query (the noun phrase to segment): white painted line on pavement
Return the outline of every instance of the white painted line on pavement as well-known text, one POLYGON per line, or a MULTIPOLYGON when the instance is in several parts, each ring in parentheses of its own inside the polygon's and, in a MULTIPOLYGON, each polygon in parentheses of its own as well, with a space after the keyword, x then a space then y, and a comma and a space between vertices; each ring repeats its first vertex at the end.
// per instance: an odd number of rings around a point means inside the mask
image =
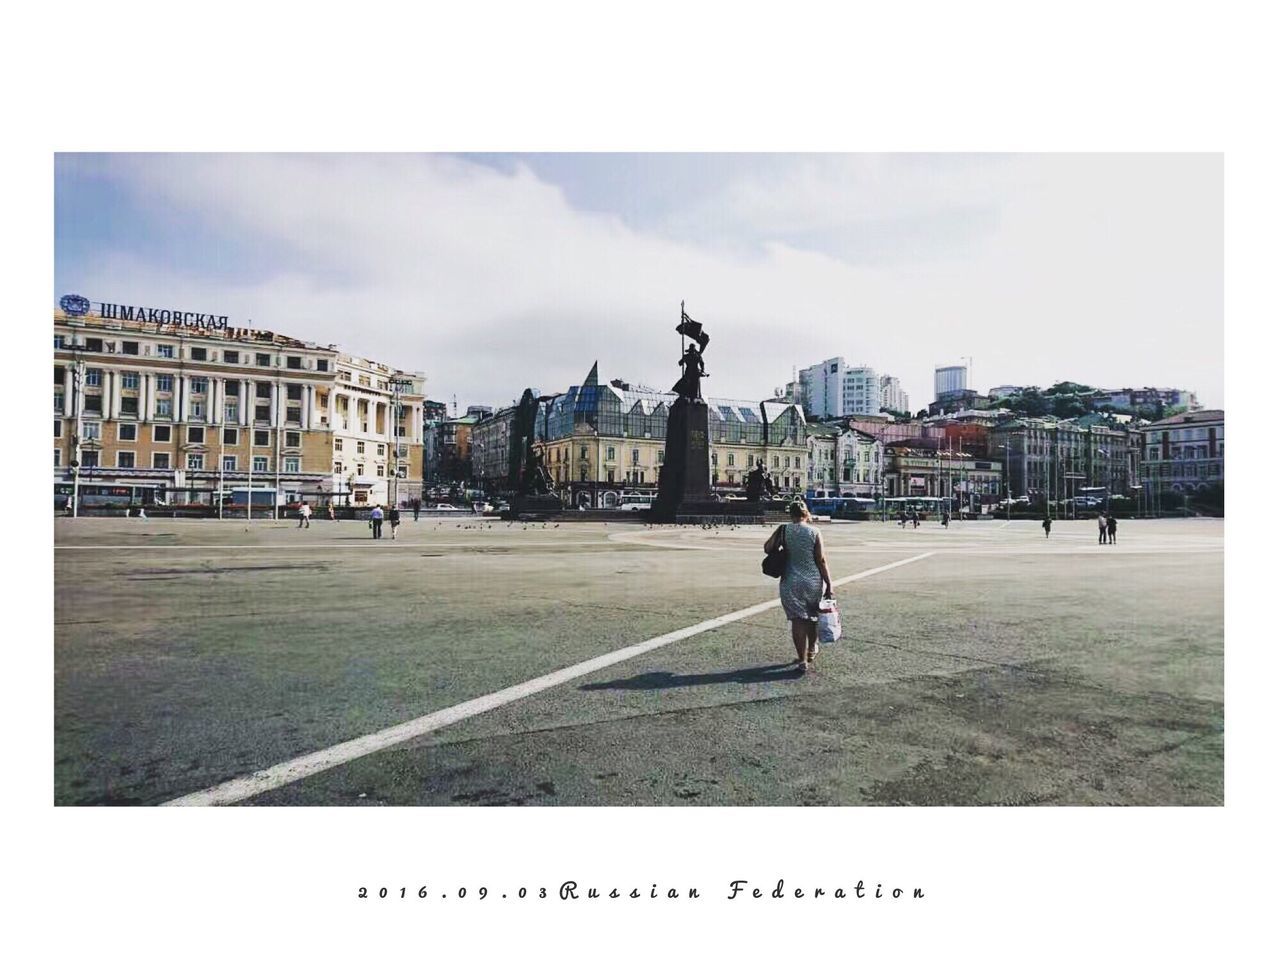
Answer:
POLYGON ((380 543, 369 538, 368 542, 352 543, 325 542, 318 544, 267 544, 211 545, 189 544, 133 545, 55 545, 54 550, 231 550, 279 549, 311 551, 324 548, 337 549, 418 549, 440 547, 466 547, 480 545, 505 546, 608 546, 606 540, 580 541, 545 541, 539 544, 528 542, 509 544, 501 540, 492 538, 463 541, 445 541, 429 540, 409 542, 405 541, 391 541, 380 543))
MULTIPOLYGON (((163 806, 199 806, 231 804, 280 787, 511 703, 678 641, 758 614, 780 606, 780 601, 775 599, 745 608, 620 649, 521 683, 423 716, 271 767, 167 802, 163 806)), ((926 552, 833 581, 833 586, 840 586, 930 557, 934 552, 926 552)))

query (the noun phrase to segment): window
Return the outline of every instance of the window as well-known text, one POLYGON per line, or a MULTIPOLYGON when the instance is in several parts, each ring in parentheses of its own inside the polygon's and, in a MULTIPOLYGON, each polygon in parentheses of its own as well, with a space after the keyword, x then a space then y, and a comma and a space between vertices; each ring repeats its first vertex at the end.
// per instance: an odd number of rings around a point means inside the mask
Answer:
POLYGON ((343 440, 340 438, 336 438, 334 441, 334 449, 339 452, 343 450, 343 440))
POLYGON ((588 447, 584 446, 580 446, 580 460, 587 460, 588 456, 588 447))
POLYGON ((222 471, 233 472, 237 470, 237 457, 233 455, 224 455, 222 458, 222 471))
POLYGON ((283 469, 285 473, 299 473, 301 461, 300 457, 285 457, 283 469))
POLYGON ((640 461, 640 450, 637 448, 633 448, 631 461, 633 466, 639 465, 640 461))
POLYGON ((263 430, 255 430, 253 434, 253 446, 270 446, 269 431, 263 430))
POLYGON ((381 457, 385 456, 385 444, 377 444, 377 456, 381 457))
POLYGON ((356 463, 356 476, 364 476, 364 465, 361 463, 356 463))
POLYGON ((152 454, 152 465, 153 469, 164 469, 166 470, 170 468, 170 454, 166 452, 161 453, 157 452, 152 454))
POLYGON ((384 467, 381 463, 376 466, 376 475, 379 477, 384 477, 385 473, 384 471, 384 467))
POLYGON ((357 441, 356 451, 357 455, 361 455, 365 453, 365 441, 357 441))
POLYGON ((135 372, 123 372, 121 375, 121 388, 129 390, 137 390, 139 387, 139 375, 135 372))
POLYGON ((197 453, 189 453, 187 456, 187 471, 199 471, 204 469, 204 455, 197 453))
POLYGON ((263 353, 259 353, 255 355, 255 364, 261 367, 270 367, 270 355, 263 353))
POLYGON ((238 364, 240 360, 238 351, 223 350, 223 362, 230 364, 238 364))
POLYGON ((171 432, 172 428, 168 425, 155 425, 152 429, 154 442, 171 442, 171 432))
POLYGON ((84 412, 91 413, 101 414, 102 410, 102 395, 84 395, 84 412))
POLYGON ((156 390, 159 392, 172 392, 173 388, 173 379, 171 375, 165 374, 161 374, 156 376, 156 390))
POLYGON ((286 432, 285 437, 285 445, 288 447, 296 447, 300 446, 300 433, 296 432, 286 432))
POLYGON ((286 424, 300 425, 301 421, 301 408, 297 406, 291 406, 286 409, 286 424))
POLYGON ((100 338, 87 338, 85 342, 85 350, 89 352, 103 352, 103 340, 100 338))
POLYGON ((190 347, 191 360, 196 361, 207 361, 207 349, 203 347, 190 347))
POLYGON ((371 386, 370 377, 367 375, 360 375, 358 379, 359 385, 368 387, 371 386))
POLYGON ((59 393, 54 395, 53 400, 53 409, 54 413, 62 413, 64 409, 64 398, 62 394, 59 393))
POLYGON ((779 457, 775 455, 772 459, 772 465, 775 470, 779 467, 779 457))
POLYGON ((65 336, 61 335, 54 335, 54 346, 55 350, 65 349, 65 336))
POLYGON ((193 399, 190 405, 190 419, 195 420, 205 420, 205 415, 206 406, 203 400, 193 399))
POLYGON ((233 422, 238 420, 238 400, 231 399, 224 402, 224 420, 233 422))
POLYGON ((136 341, 123 341, 121 345, 122 353, 126 355, 139 355, 139 343, 136 341))
POLYGON ((117 467, 122 468, 127 468, 132 469, 135 465, 135 455, 134 451, 119 451, 117 454, 117 467))
POLYGON ((731 452, 727 456, 727 465, 731 467, 735 465, 735 454, 731 452))
POLYGON ((174 354, 174 349, 172 344, 157 344, 156 349, 157 356, 163 358, 173 358, 174 354))
POLYGON ((302 358, 299 356, 287 356, 286 363, 287 368, 292 369, 302 369, 302 358))
POLYGON ((61 467, 61 449, 56 448, 53 450, 54 458, 54 467, 61 467))
POLYGON ((205 440, 205 427, 187 427, 187 442, 202 444, 205 440))
POLYGON ((292 400, 302 400, 302 386, 299 384, 287 384, 286 387, 287 395, 287 399, 292 400))
POLYGON ((238 445, 238 429, 232 428, 224 428, 222 432, 222 440, 225 445, 238 445))
POLYGON ((88 387, 100 387, 102 382, 102 372, 101 368, 87 368, 85 372, 85 377, 84 384, 88 387))
POLYGON ((318 359, 316 362, 317 370, 321 372, 327 372, 329 369, 329 363, 327 359, 318 359))
POLYGON ((616 454, 615 447, 611 446, 606 448, 606 460, 611 461, 615 460, 616 454))
POLYGON ((99 464, 99 452, 95 450, 83 450, 81 453, 81 463, 82 467, 91 468, 96 468, 99 464))
POLYGON ((208 392, 208 379, 204 377, 193 377, 190 382, 192 392, 196 394, 204 394, 208 392))
POLYGON ((122 397, 120 401, 121 407, 121 415, 138 416, 138 405, 139 402, 137 397, 122 397))
POLYGON ((270 408, 269 404, 260 404, 255 406, 255 422, 271 423, 270 408))
POLYGON ((615 473, 613 469, 609 469, 607 472, 607 482, 611 484, 615 482, 615 473))
POLYGON ((343 471, 343 465, 342 461, 335 461, 333 465, 333 474, 341 474, 343 471))
POLYGON ((586 466, 582 466, 580 470, 580 478, 582 482, 586 482, 588 478, 588 470, 586 466))
POLYGON ((118 427, 118 437, 120 441, 133 442, 137 439, 137 424, 120 424, 118 427))
POLYGON ((254 456, 252 459, 253 470, 256 472, 266 472, 268 469, 268 458, 265 456, 254 456))
POLYGON ((62 420, 53 420, 54 432, 54 437, 58 438, 62 436, 62 420))

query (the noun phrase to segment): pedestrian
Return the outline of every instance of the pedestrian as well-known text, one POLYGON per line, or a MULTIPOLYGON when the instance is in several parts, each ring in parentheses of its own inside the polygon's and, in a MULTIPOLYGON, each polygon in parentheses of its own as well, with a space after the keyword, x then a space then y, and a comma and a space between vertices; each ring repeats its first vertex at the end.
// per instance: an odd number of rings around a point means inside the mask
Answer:
POLYGON ((920 523, 919 514, 916 510, 911 510, 911 518, 913 529, 918 528, 920 523))
POLYGON ((1042 523, 1046 538, 1049 538, 1052 522, 1051 517, 1046 516, 1042 523))
POLYGON ((1107 532, 1110 544, 1114 545, 1116 542, 1117 521, 1114 515, 1109 514, 1107 518, 1107 532))
POLYGON ((393 505, 389 509, 388 514, 388 518, 391 528, 391 539, 396 540, 397 528, 401 521, 400 512, 397 507, 393 505))
POLYGON ((72 516, 73 512, 73 500, 71 496, 66 496, 64 503, 64 516, 72 516))
POLYGON ((299 521, 299 528, 305 527, 309 529, 309 523, 312 513, 312 509, 308 503, 303 501, 300 506, 298 511, 299 521))
POLYGON ((330 521, 336 521, 336 514, 334 505, 332 499, 330 499, 327 504, 327 516, 330 521))
POLYGON ((1100 546, 1106 544, 1107 534, 1107 516, 1100 511, 1097 516, 1098 530, 1098 542, 1100 546))
POLYGON ((415 497, 412 502, 414 522, 418 522, 421 508, 421 500, 415 497))
POLYGON ((949 525, 949 515, 946 511, 941 514, 941 524, 945 530, 949 525))
POLYGON ((384 516, 381 506, 376 503, 370 514, 370 525, 374 539, 380 539, 382 535, 382 527, 384 516))
POLYGON ((791 625, 792 638, 800 671, 804 673, 815 660, 817 644, 818 606, 821 599, 833 597, 833 588, 820 532, 812 524, 808 508, 802 500, 795 500, 789 507, 791 522, 778 527, 764 545, 767 554, 785 547, 786 565, 779 587, 782 607, 791 625))
POLYGON ((139 508, 138 515, 139 519, 148 520, 144 507, 140 506, 139 508))

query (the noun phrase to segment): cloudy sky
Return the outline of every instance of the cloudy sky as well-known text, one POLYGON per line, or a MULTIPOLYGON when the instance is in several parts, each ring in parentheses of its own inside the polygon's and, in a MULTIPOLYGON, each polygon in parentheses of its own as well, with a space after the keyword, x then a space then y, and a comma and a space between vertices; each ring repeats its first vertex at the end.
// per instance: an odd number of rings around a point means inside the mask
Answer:
POLYGON ((791 378, 791 370, 837 355, 899 377, 917 409, 932 399, 932 367, 972 356, 975 387, 1075 380, 1099 386, 1175 386, 1196 389, 1207 406, 1223 402, 1223 164, 1212 155, 515 155, 116 155, 59 155, 55 162, 56 294, 80 293, 94 300, 210 312, 426 373, 430 397, 467 403, 510 403, 527 385, 552 393, 580 381, 596 359, 602 375, 667 388, 677 379, 679 301, 709 331, 707 394, 758 400, 791 378))

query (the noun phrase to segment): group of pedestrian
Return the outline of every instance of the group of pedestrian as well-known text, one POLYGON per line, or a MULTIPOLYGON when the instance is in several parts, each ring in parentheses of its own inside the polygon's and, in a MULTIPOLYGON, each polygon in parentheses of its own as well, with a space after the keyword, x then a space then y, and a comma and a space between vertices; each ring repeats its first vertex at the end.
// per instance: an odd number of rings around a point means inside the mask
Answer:
POLYGON ((1115 544, 1116 538, 1117 521, 1114 515, 1099 512, 1097 516, 1098 528, 1098 541, 1099 545, 1110 544, 1115 544))
POLYGON ((904 528, 909 521, 912 525, 913 529, 919 527, 920 521, 920 516, 914 508, 909 511, 899 510, 898 517, 900 527, 904 528))
POLYGON ((369 522, 372 533, 373 539, 381 539, 384 521, 389 522, 391 529, 391 539, 395 540, 398 527, 401 521, 400 511, 393 504, 385 512, 381 504, 375 504, 370 514, 369 522))

